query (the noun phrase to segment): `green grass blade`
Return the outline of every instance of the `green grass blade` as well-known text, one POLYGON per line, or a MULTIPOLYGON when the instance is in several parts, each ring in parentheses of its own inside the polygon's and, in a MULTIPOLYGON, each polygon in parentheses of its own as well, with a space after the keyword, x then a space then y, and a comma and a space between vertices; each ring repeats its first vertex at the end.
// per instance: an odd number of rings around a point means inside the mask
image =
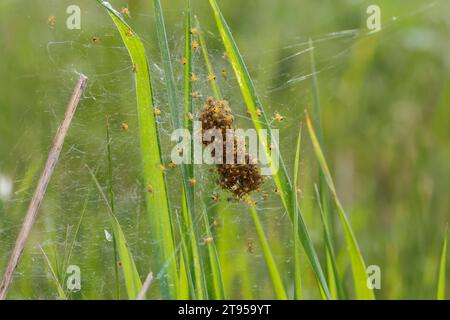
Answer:
POLYGON ((105 203, 109 215, 112 223, 113 234, 117 247, 122 264, 122 268, 126 287, 129 300, 135 300, 142 287, 142 284, 133 258, 131 253, 128 249, 128 246, 126 241, 125 236, 119 223, 113 212, 111 207, 106 196, 101 187, 95 175, 89 167, 88 169, 94 182, 101 196, 105 203))
POLYGON ((198 300, 208 299, 208 294, 207 290, 205 274, 204 273, 203 262, 201 258, 201 252, 199 246, 199 240, 196 229, 196 224, 191 214, 187 214, 185 221, 186 225, 187 225, 188 235, 190 243, 190 247, 192 251, 192 257, 195 280, 196 294, 198 300))
POLYGON ((204 38, 203 33, 201 29, 200 23, 197 17, 195 17, 196 23, 196 30, 198 37, 200 45, 200 46, 205 63, 209 76, 212 76, 216 77, 216 79, 212 80, 209 80, 214 96, 216 100, 220 100, 222 96, 220 90, 220 89, 217 83, 217 78, 213 68, 211 62, 209 58, 209 54, 207 49, 206 42, 204 38))
POLYGON ((437 296, 437 300, 445 300, 445 294, 446 272, 446 256, 447 252, 448 224, 445 232, 445 236, 442 248, 439 271, 438 281, 437 296))
MULTIPOLYGON (((205 39, 204 39, 200 23, 197 17, 195 17, 196 21, 196 33, 198 37, 204 60, 209 76, 215 76, 214 70, 210 60, 205 39)), ((220 264, 218 260, 216 261, 212 251, 209 250, 210 259, 214 282, 214 286, 216 293, 222 291, 222 295, 224 295, 224 287, 222 275, 218 280, 218 277, 213 275, 219 272, 214 270, 217 268, 220 268, 220 264), (220 281, 220 286, 218 285, 220 281)), ((212 80, 209 80, 211 87, 213 93, 216 100, 222 99, 221 92, 216 79, 212 80)), ((254 216, 255 225, 258 229, 261 225, 258 214, 254 216)), ((277 292, 280 292, 279 287, 279 282, 275 285, 278 286, 277 292)), ((207 203, 205 197, 204 201, 205 205, 207 203)), ((272 264, 269 268, 272 272, 272 264)), ((276 273, 279 272, 275 269, 276 273)), ((268 248, 270 254, 270 249, 268 248)), ((207 218, 206 221, 207 224, 207 218)), ((206 231, 209 232, 209 230, 206 231)))
MULTIPOLYGON (((195 290, 194 284, 189 264, 191 260, 190 253, 188 251, 189 247, 189 243, 187 233, 183 228, 182 219, 184 219, 187 214, 185 205, 182 206, 183 215, 182 217, 178 216, 177 221, 178 230, 181 237, 181 245, 180 266, 180 270, 178 298, 184 300, 189 298, 196 299, 195 290)), ((183 191, 183 204, 186 204, 185 196, 183 191)))
POLYGON ((331 235, 328 224, 326 223, 326 219, 324 211, 321 204, 321 200, 319 190, 315 184, 315 191, 320 213, 321 215, 321 219, 323 226, 325 238, 327 249, 327 258, 329 265, 331 269, 329 273, 330 275, 330 289, 332 283, 334 284, 338 298, 343 299, 342 294, 343 290, 339 275, 336 258, 333 245, 332 244, 331 235))
MULTIPOLYGON (((169 48, 163 13, 160 0, 153 0, 156 20, 156 27, 163 65, 167 90, 169 106, 171 114, 172 125, 174 129, 181 128, 183 124, 179 116, 177 93, 175 82, 174 73, 171 61, 169 48)), ((193 176, 193 165, 183 164, 182 163, 181 170, 183 177, 183 182, 184 195, 182 200, 186 202, 186 206, 182 209, 187 210, 187 214, 192 216, 195 211, 194 202, 194 193, 193 186, 188 182, 193 176)), ((197 233, 194 226, 189 224, 187 229, 189 233, 192 229, 196 242, 191 244, 197 246, 198 241, 197 233)), ((189 70, 191 63, 190 44, 188 45, 186 53, 189 57, 186 62, 187 68, 189 70)), ((187 3, 188 7, 186 11, 186 23, 190 23, 190 4, 187 3)), ((186 109, 192 109, 191 99, 189 97, 185 106, 186 109)), ((199 259, 199 255, 193 255, 194 259, 199 259)), ((202 280, 202 277, 197 273, 197 278, 202 280)), ((196 265, 201 264, 197 260, 196 265)), ((188 264, 186 267, 190 266, 188 260, 188 264)), ((192 220, 188 218, 188 222, 192 220)), ((201 287, 205 286, 201 283, 201 287)), ((185 71, 185 78, 186 76, 186 69, 185 71)))
MULTIPOLYGON (((212 287, 214 292, 215 299, 225 299, 226 295, 225 294, 224 282, 219 259, 215 242, 215 239, 206 243, 210 265, 209 265, 212 275, 213 283, 212 287)), ((209 75, 214 75, 214 71, 211 63, 204 38, 200 29, 200 24, 198 18, 195 16, 196 23, 195 32, 193 28, 190 31, 190 35, 192 34, 197 36, 199 40, 205 64, 208 71, 209 75)), ((205 226, 205 231, 207 239, 213 239, 208 220, 208 209, 204 209, 202 212, 203 221, 205 226)), ((217 100, 221 100, 221 95, 220 90, 215 80, 209 80, 214 95, 217 100)), ((210 192, 204 192, 203 202, 206 208, 208 208, 207 201, 210 192)), ((187 42, 185 46, 189 46, 189 50, 192 51, 191 47, 192 35, 188 44, 187 42)))
MULTIPOLYGON (((70 245, 68 251, 66 258, 63 260, 65 261, 63 270, 65 270, 68 265, 69 265, 71 260, 72 254, 74 250, 77 238, 86 212, 89 200, 89 198, 91 191, 91 186, 89 186, 87 192, 84 202, 82 211, 81 212, 80 217, 76 226, 72 240, 70 245)), ((96 170, 94 170, 95 174, 96 170)))
MULTIPOLYGON (((195 187, 190 183, 190 179, 195 179, 194 163, 193 158, 194 157, 193 148, 190 149, 190 164, 183 164, 184 185, 183 200, 185 205, 183 207, 183 215, 187 233, 190 241, 190 245, 185 245, 191 249, 191 253, 188 267, 193 266, 196 286, 196 292, 192 292, 199 299, 206 299, 208 296, 206 281, 199 243, 198 228, 195 222, 195 202, 194 191, 195 187)), ((187 115, 194 114, 191 94, 192 88, 191 78, 192 68, 191 30, 192 29, 191 20, 191 15, 190 0, 187 0, 185 14, 185 66, 184 75, 185 115, 184 128, 189 130, 192 137, 193 133, 192 122, 187 115)))
POLYGON ((323 136, 321 124, 320 107, 319 92, 319 88, 317 74, 317 70, 315 61, 314 48, 313 44, 312 39, 309 40, 310 54, 310 63, 312 78, 311 76, 312 81, 311 81, 313 100, 313 122, 316 128, 318 140, 321 145, 323 145, 323 136))
POLYGON ((224 287, 221 269, 216 246, 210 227, 206 210, 202 210, 203 221, 205 225, 206 233, 206 239, 205 243, 207 247, 210 264, 210 268, 212 275, 213 282, 214 298, 218 300, 225 299, 224 287))
POLYGON ((166 83, 168 98, 168 102, 171 114, 171 118, 174 129, 181 127, 181 124, 179 115, 177 93, 173 68, 172 66, 168 42, 163 13, 161 4, 160 0, 153 0, 154 5, 156 22, 156 29, 160 48, 164 73, 165 85, 166 83))
MULTIPOLYGON (((323 218, 322 222, 327 230, 328 236, 325 233, 325 242, 327 246, 326 259, 329 285, 331 297, 334 298, 345 299, 345 292, 338 273, 337 272, 337 264, 334 257, 334 244, 333 229, 331 223, 329 199, 329 195, 327 191, 326 183, 322 171, 319 169, 319 205, 323 211, 323 218)), ((315 127, 318 140, 323 150, 323 136, 320 113, 321 111, 319 95, 319 89, 316 64, 315 61, 314 46, 311 38, 309 39, 310 55, 311 81, 313 104, 313 122, 315 127)))
POLYGON ((300 265, 300 245, 298 235, 298 210, 297 206, 298 202, 297 191, 298 182, 297 184, 300 159, 301 140, 302 132, 302 126, 300 126, 297 142, 296 149, 294 165, 293 185, 291 198, 293 199, 294 217, 294 295, 295 299, 300 300, 302 299, 301 272, 300 265))
POLYGON ((347 247, 349 252, 352 269, 355 290, 357 299, 374 299, 374 293, 367 285, 367 280, 366 267, 361 253, 347 216, 341 204, 336 192, 333 180, 315 132, 308 114, 306 114, 306 120, 310 136, 316 156, 328 186, 334 199, 345 234, 347 247))
MULTIPOLYGON (((114 216, 115 214, 115 205, 113 187, 113 170, 112 163, 111 140, 110 133, 109 120, 106 116, 106 141, 107 147, 108 169, 108 184, 109 202, 114 216)), ((116 295, 117 299, 120 299, 120 292, 119 271, 119 266, 118 262, 119 258, 119 254, 116 249, 118 248, 116 239, 113 235, 114 260, 114 265, 116 288, 116 295)))
POLYGON ((160 257, 157 261, 157 268, 163 268, 165 261, 168 261, 167 271, 168 277, 163 277, 162 286, 163 298, 174 298, 177 292, 176 287, 178 282, 177 267, 177 262, 173 257, 175 254, 173 233, 164 174, 159 168, 162 163, 157 124, 155 118, 153 110, 154 106, 152 93, 151 82, 145 49, 140 39, 127 24, 116 10, 114 10, 108 2, 97 0, 108 12, 115 24, 127 49, 133 64, 135 71, 135 76, 140 134, 141 151, 145 186, 152 186, 153 192, 146 192, 146 204, 151 223, 152 234, 153 240, 158 240, 161 245, 158 249, 160 257))
POLYGON ((63 288, 63 286, 60 281, 52 265, 52 264, 47 255, 41 246, 39 246, 45 260, 50 271, 56 287, 58 292, 59 298, 63 300, 67 300, 67 297, 63 288))
MULTIPOLYGON (((192 97, 191 93, 192 91, 192 84, 191 80, 192 68, 191 36, 191 17, 190 0, 186 0, 185 23, 185 56, 186 62, 184 70, 184 103, 185 107, 184 122, 184 128, 187 128, 192 135, 192 122, 187 115, 193 114, 192 97)), ((192 163, 189 167, 190 176, 193 177, 193 166, 192 163)), ((191 161, 193 158, 193 150, 191 150, 191 161)))
POLYGON ((271 251, 267 240, 265 235, 256 210, 254 207, 250 207, 250 209, 254 223, 255 224, 259 239, 260 240, 264 255, 269 271, 272 281, 277 298, 281 300, 286 300, 288 299, 283 285, 282 280, 271 251))
POLYGON ((185 263, 185 259, 184 254, 180 255, 180 266, 179 287, 179 291, 177 294, 178 298, 182 300, 186 300, 190 297, 189 293, 190 289, 189 284, 189 279, 187 269, 188 271, 188 267, 185 263))
MULTIPOLYGON (((223 42, 243 97, 250 113, 253 124, 259 135, 259 138, 267 153, 268 160, 271 154, 268 151, 268 143, 266 137, 259 129, 266 129, 269 135, 272 137, 269 122, 265 114, 264 109, 258 98, 251 78, 229 28, 215 0, 209 0, 211 6, 214 12, 215 19, 223 42), (261 116, 258 115, 258 105, 261 112, 261 116)), ((321 266, 308 232, 301 213, 299 213, 299 235, 300 239, 314 271, 319 284, 322 288, 326 296, 330 297, 327 283, 321 266)), ((294 210, 291 197, 292 193, 292 186, 283 160, 280 155, 279 167, 279 171, 272 167, 273 177, 276 184, 280 192, 279 193, 284 206, 292 221, 294 221, 294 210)), ((273 147, 278 148, 278 146, 273 147)))

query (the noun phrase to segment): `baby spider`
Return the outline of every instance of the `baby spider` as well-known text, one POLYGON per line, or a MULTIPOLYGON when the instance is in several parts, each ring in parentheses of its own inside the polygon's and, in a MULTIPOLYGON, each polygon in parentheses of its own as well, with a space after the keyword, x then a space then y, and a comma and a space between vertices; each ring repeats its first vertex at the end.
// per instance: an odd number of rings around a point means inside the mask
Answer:
POLYGON ((171 162, 168 163, 170 164, 168 164, 170 168, 175 168, 177 166, 176 163, 175 164, 172 160, 171 162))
POLYGON ((131 29, 128 29, 126 33, 127 37, 132 37, 133 35, 133 33, 131 29))
POLYGON ((150 183, 147 187, 147 192, 149 193, 153 193, 153 188, 151 184, 150 183))
POLYGON ((196 35, 198 32, 196 28, 192 28, 190 31, 191 35, 196 35))
POLYGON ((220 227, 220 222, 216 220, 214 220, 212 225, 213 225, 214 228, 216 228, 220 227))
POLYGON ((192 41, 191 45, 194 50, 198 50, 199 49, 199 45, 198 41, 194 40, 195 41, 192 41))
POLYGON ((193 73, 192 73, 190 78, 191 82, 195 82, 198 81, 198 77, 193 73))
POLYGON ((227 78, 227 74, 225 69, 223 69, 221 73, 222 78, 226 80, 227 78))
POLYGON ((161 109, 160 111, 159 107, 155 107, 154 110, 155 117, 156 116, 160 116, 161 114, 161 109))
POLYGON ((275 113, 274 118, 275 121, 280 122, 284 120, 285 119, 284 116, 280 115, 279 113, 275 113))
POLYGON ((250 239, 248 239, 247 244, 247 251, 252 254, 254 251, 254 244, 252 240, 250 239))
POLYGON ((186 57, 182 57, 180 62, 182 63, 180 64, 186 65, 187 64, 187 60, 186 57))
POLYGON ((122 123, 121 125, 121 129, 124 130, 128 130, 129 128, 128 124, 126 123, 122 123))
MULTIPOLYGON (((260 117, 262 115, 262 111, 259 109, 257 109, 256 112, 255 112, 258 117, 260 117)), ((251 114, 250 110, 247 109, 247 115, 250 116, 251 116, 251 114)))
POLYGON ((208 236, 203 239, 204 244, 208 244, 212 242, 214 241, 212 240, 214 240, 212 236, 208 236))
POLYGON ((53 15, 52 15, 48 17, 47 20, 48 25, 51 25, 49 26, 54 27, 56 23, 56 17, 53 15))
POLYGON ((189 181, 190 185, 193 186, 197 183, 197 180, 193 178, 190 178, 189 181))
POLYGON ((217 193, 213 193, 211 197, 212 200, 216 202, 218 202, 220 199, 218 194, 217 193))
POLYGON ((99 37, 95 36, 93 36, 92 39, 91 39, 94 44, 98 44, 102 41, 101 40, 99 37))
POLYGON ((191 93, 192 98, 198 99, 196 98, 201 98, 201 94, 197 91, 195 91, 191 93))
POLYGON ((192 113, 190 112, 188 112, 187 115, 187 117, 189 121, 193 121, 194 117, 192 113))
POLYGON ((224 52, 222 56, 222 57, 224 60, 228 60, 228 56, 227 52, 224 52))
POLYGON ((251 200, 248 201, 249 206, 254 207, 258 204, 256 203, 258 202, 251 200))
POLYGON ((121 12, 122 14, 127 16, 130 17, 130 12, 128 8, 129 7, 123 7, 121 10, 121 12))
POLYGON ((138 68, 137 64, 133 64, 132 68, 132 72, 135 73, 137 73, 138 68))
POLYGON ((159 169, 162 173, 163 172, 166 170, 165 166, 161 165, 159 165, 159 169))
POLYGON ((232 191, 237 191, 235 190, 239 189, 239 185, 236 184, 234 185, 230 188, 232 191))
POLYGON ((212 81, 216 80, 216 76, 214 75, 209 75, 207 79, 208 81, 212 81))

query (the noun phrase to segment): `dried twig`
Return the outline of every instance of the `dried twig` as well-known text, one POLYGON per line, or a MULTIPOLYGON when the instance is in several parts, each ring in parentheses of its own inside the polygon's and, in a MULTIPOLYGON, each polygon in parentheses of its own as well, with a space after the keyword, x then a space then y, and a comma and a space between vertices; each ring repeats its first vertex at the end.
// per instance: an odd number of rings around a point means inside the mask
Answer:
POLYGON ((60 125, 54 139, 53 144, 43 171, 34 193, 19 234, 16 240, 15 246, 10 258, 3 278, 0 284, 0 300, 5 300, 12 278, 13 274, 18 264, 27 239, 34 223, 43 198, 57 162, 66 136, 78 104, 87 82, 87 78, 82 74, 74 90, 66 111, 62 124, 60 125))
POLYGON ((149 272, 145 281, 143 284, 141 289, 139 293, 136 298, 136 300, 144 300, 146 293, 148 290, 150 286, 153 281, 153 273, 151 272, 149 272))

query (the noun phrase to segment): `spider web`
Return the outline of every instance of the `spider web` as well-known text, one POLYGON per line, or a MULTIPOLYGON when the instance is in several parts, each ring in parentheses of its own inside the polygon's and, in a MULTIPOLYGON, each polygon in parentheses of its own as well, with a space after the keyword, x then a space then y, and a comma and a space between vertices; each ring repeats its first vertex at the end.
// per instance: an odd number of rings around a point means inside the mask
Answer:
MULTIPOLYGON (((105 236, 105 231, 112 233, 111 226, 104 202, 94 185, 87 168, 93 169, 107 194, 108 168, 106 130, 106 121, 110 123, 115 211, 143 279, 153 265, 155 243, 149 241, 148 219, 144 201, 145 187, 142 183, 138 126, 132 65, 118 34, 106 17, 93 22, 68 37, 66 31, 55 30, 54 38, 44 43, 47 60, 35 68, 52 70, 53 85, 36 84, 36 106, 28 106, 45 112, 47 123, 45 136, 39 140, 45 146, 37 147, 32 156, 21 156, 21 162, 15 168, 14 193, 0 207, 0 212, 5 218, 0 223, 0 247, 11 249, 45 157, 45 152, 62 118, 63 108, 80 73, 88 76, 89 84, 77 111, 28 245, 15 276, 12 297, 24 298, 19 292, 31 286, 32 295, 25 298, 56 297, 56 290, 52 289, 50 273, 39 246, 46 252, 62 280, 65 268, 70 264, 79 265, 82 271, 82 291, 71 294, 73 298, 115 298, 113 245, 105 236), (68 254, 73 244, 70 261, 63 261, 68 254), (83 215, 78 234, 75 230, 83 215)), ((311 103, 311 68, 309 64, 311 51, 316 52, 318 79, 336 77, 349 57, 352 49, 357 43, 374 35, 365 29, 356 28, 289 39, 278 48, 256 48, 241 51, 254 78, 258 93, 269 116, 279 112, 287 118, 282 123, 272 122, 272 127, 280 130, 281 143, 280 152, 288 168, 293 168, 294 153, 291 142, 296 139, 303 112, 311 103)), ((211 213, 210 222, 222 261, 237 258, 236 270, 230 271, 237 280, 232 285, 232 292, 240 290, 243 279, 239 278, 240 269, 245 270, 247 263, 254 271, 252 285, 257 297, 271 297, 272 291, 266 272, 264 258, 246 203, 227 200, 231 195, 221 191, 215 180, 214 168, 203 165, 196 169, 196 199, 208 198, 204 207, 211 213), (220 202, 211 201, 210 196, 219 193, 220 202), (229 244, 227 232, 233 232, 233 242, 229 244), (268 281, 254 281, 262 277, 268 281)), ((260 194, 255 195, 256 208, 263 222, 266 233, 278 241, 272 248, 286 279, 292 278, 292 239, 291 224, 279 200, 273 181, 268 180, 263 187, 269 198, 263 201, 260 194)), ((252 126, 229 62, 224 58, 221 40, 216 30, 205 28, 204 33, 210 56, 223 97, 229 101, 239 127, 248 129, 252 126), (223 69, 228 77, 220 77, 223 69)), ((137 31, 148 51, 155 104, 163 111, 158 120, 163 160, 167 164, 170 160, 170 150, 175 144, 169 140, 172 129, 160 56, 154 37, 136 21, 137 31)), ((183 102, 183 67, 180 62, 184 49, 183 26, 179 23, 169 35, 179 103, 183 102)), ((212 94, 202 55, 199 51, 193 53, 193 72, 200 78, 192 87, 203 95, 201 99, 194 99, 195 117, 208 96, 212 94)), ((179 169, 168 169, 166 175, 172 214, 176 216, 181 212, 179 169)), ((306 146, 302 153, 300 188, 311 182, 314 176, 306 167, 315 167, 311 158, 306 155, 311 151, 306 146)), ((317 217, 307 216, 313 240, 320 243, 322 237, 320 223, 317 217)), ((29 131, 16 141, 11 150, 11 158, 20 151, 30 135, 29 131)), ((132 13, 132 18, 139 21, 154 19, 152 14, 132 13)), ((381 36, 390 32, 400 17, 385 24, 381 36)), ((307 211, 313 211, 315 198, 302 200, 307 211)), ((168 20, 183 16, 179 10, 167 10, 168 20)), ((198 214, 197 222, 201 239, 207 236, 198 214)), ((151 270, 160 278, 165 276, 165 270, 151 270)), ((1 255, 3 266, 10 252, 6 250, 1 255)), ((152 290, 152 297, 158 297, 158 290, 152 290)), ((422 8, 408 14, 417 14, 426 9, 422 8)), ((122 284, 121 297, 127 297, 122 284)), ((36 76, 24 74, 20 77, 36 76)))

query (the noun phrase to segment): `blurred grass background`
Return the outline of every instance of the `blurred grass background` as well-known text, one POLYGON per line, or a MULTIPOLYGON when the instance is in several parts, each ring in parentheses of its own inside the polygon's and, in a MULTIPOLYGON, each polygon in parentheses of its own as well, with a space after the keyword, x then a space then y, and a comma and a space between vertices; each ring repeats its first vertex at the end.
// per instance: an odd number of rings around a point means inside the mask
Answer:
MULTIPOLYGON (((337 190, 347 210, 367 264, 380 266, 382 275, 381 290, 374 290, 378 299, 435 298, 440 252, 450 208, 448 192, 450 188, 450 41, 449 1, 398 1, 228 0, 219 2, 268 110, 282 114, 287 120, 273 126, 280 129, 281 152, 292 169, 294 158, 293 144, 305 109, 311 105, 309 54, 300 52, 308 48, 308 38, 314 41, 320 91, 325 152, 335 179, 337 190), (383 31, 367 36, 366 8, 373 3, 380 5, 383 31)), ((0 177, 7 186, 12 181, 13 193, 3 192, 0 201, 0 271, 4 269, 43 163, 79 72, 90 77, 89 87, 75 117, 58 165, 10 291, 10 298, 56 298, 57 292, 38 245, 42 245, 62 275, 65 269, 62 260, 85 204, 86 210, 70 263, 79 265, 82 273, 82 290, 71 297, 76 299, 116 298, 113 245, 105 239, 104 230, 112 231, 105 208, 84 165, 99 169, 99 181, 107 181, 105 116, 109 116, 111 126, 114 182, 117 214, 143 279, 152 266, 153 248, 149 240, 147 216, 144 209, 133 76, 128 56, 108 16, 95 1, 42 0, 38 2, 3 0, 0 4, 0 177), (66 8, 72 4, 78 4, 82 10, 81 30, 68 30, 66 8), (56 16, 56 26, 49 26, 47 18, 56 16), (128 130, 121 129, 122 122, 130 125, 128 130)), ((273 298, 274 294, 251 217, 242 213, 243 204, 229 203, 212 218, 218 221, 216 237, 228 294, 232 298, 273 298)), ((111 1, 115 8, 128 7, 132 15, 128 21, 145 41, 152 67, 156 100, 163 112, 160 122, 167 134, 163 139, 167 160, 170 155, 170 124, 151 1, 111 1)), ((266 202, 258 202, 258 209, 287 289, 292 294, 293 265, 291 225, 276 197, 271 196, 266 202)), ((222 58, 223 50, 207 1, 192 1, 193 12, 201 20, 216 73, 225 68, 230 78, 219 82, 234 111, 244 117, 239 120, 242 127, 250 126, 230 68, 222 58)), ((309 229, 323 262, 325 248, 314 192, 318 169, 309 142, 303 144, 301 168, 301 203, 309 229)), ((179 62, 183 48, 183 0, 172 0, 163 2, 179 91, 182 97, 182 68, 179 62)), ((336 222, 337 253, 342 275, 350 282, 351 276, 340 225, 336 222)), ((305 298, 319 298, 310 266, 303 257, 305 298)), ((196 88, 205 96, 211 95, 199 57, 194 57, 194 70, 202 79, 196 88)), ((173 199, 178 199, 179 178, 169 171, 167 175, 173 199)), ((209 180, 205 169, 196 192, 201 194, 209 180)), ((155 288, 151 297, 160 295, 155 288)))

